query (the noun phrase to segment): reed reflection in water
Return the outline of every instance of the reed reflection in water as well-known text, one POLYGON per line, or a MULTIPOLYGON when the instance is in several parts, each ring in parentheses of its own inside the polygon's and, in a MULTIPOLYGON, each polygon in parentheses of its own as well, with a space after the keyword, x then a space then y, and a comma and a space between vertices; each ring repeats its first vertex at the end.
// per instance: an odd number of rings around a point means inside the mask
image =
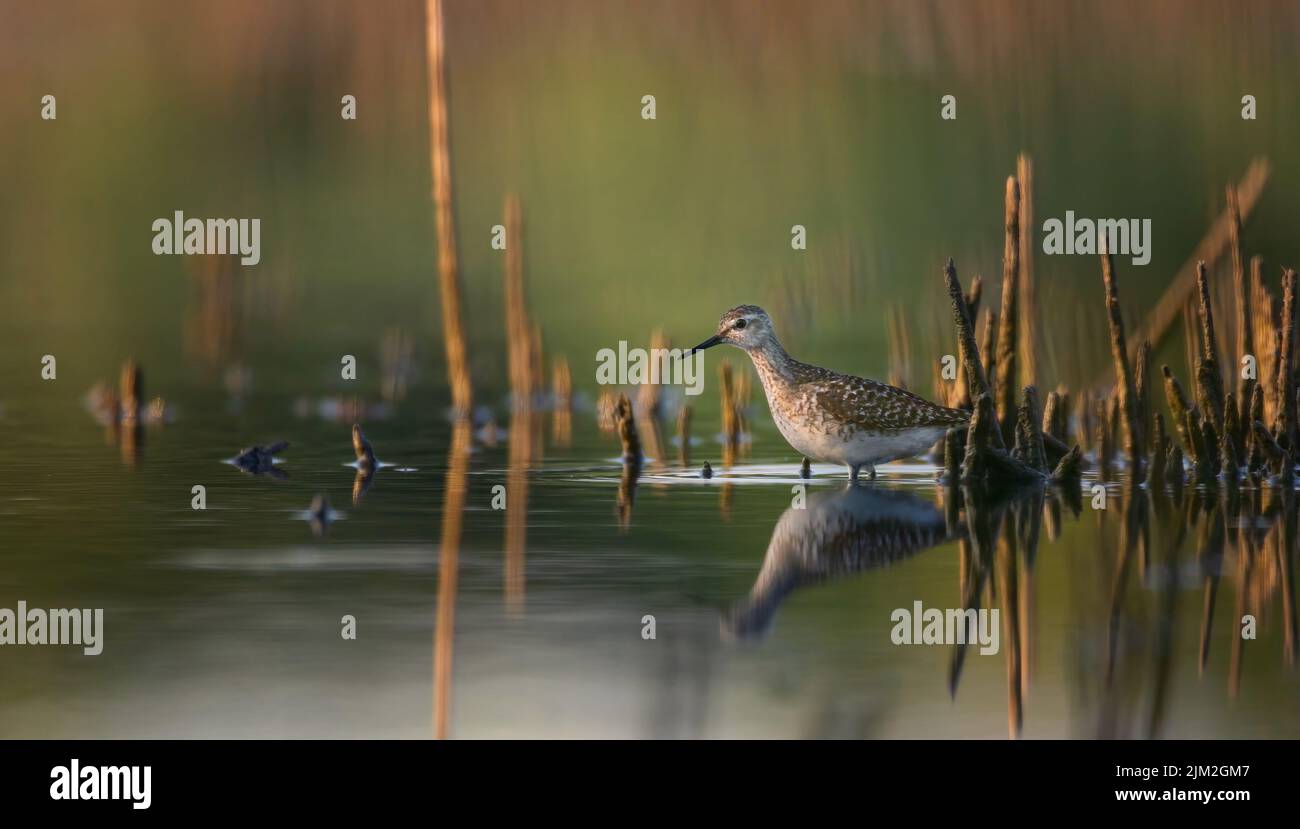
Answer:
MULTIPOLYGON (((1104 646, 1098 655, 1083 641, 1074 653, 1085 696, 1097 695, 1096 711, 1086 729, 1094 737, 1162 737, 1178 664, 1196 662, 1199 675, 1214 656, 1210 645, 1216 624, 1230 627, 1226 698, 1236 698, 1241 693, 1242 666, 1257 631, 1281 623, 1283 648, 1276 658, 1286 668, 1294 666, 1296 634, 1294 582, 1296 499, 1292 491, 1144 487, 1125 482, 1095 511, 1103 535, 1116 541, 1097 551, 1110 575, 1101 614, 1104 646), (1178 652, 1177 619, 1189 593, 1199 596, 1200 630, 1192 648, 1178 652), (1224 578, 1233 580, 1231 613, 1216 612, 1224 578)), ((1039 636, 1033 610, 1038 601, 1034 571, 1043 555, 1063 554, 1054 544, 1063 531, 1062 512, 1071 523, 1081 518, 1083 504, 1077 489, 1037 488, 995 493, 943 485, 937 489, 941 507, 920 495, 868 485, 849 486, 840 491, 812 493, 804 507, 792 506, 779 515, 751 591, 722 614, 722 639, 760 647, 771 632, 780 607, 795 593, 846 579, 877 577, 877 572, 946 542, 958 542, 957 592, 961 611, 1000 608, 1002 656, 1005 662, 1008 734, 1020 737, 1031 690, 1039 636)), ((953 643, 946 684, 958 705, 960 683, 973 641, 953 643)), ((886 614, 876 611, 880 629, 862 629, 862 637, 875 638, 887 634, 886 614)), ((898 607, 911 607, 912 596, 898 595, 898 607)))

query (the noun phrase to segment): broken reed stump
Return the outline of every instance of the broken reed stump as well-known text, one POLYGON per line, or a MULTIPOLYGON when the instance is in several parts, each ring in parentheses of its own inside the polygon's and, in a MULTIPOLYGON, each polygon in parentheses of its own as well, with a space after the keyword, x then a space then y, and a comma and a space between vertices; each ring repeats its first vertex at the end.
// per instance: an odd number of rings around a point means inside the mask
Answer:
POLYGON ((1232 451, 1234 460, 1244 459, 1245 455, 1240 418, 1236 402, 1235 395, 1229 391, 1225 396, 1223 418, 1223 432, 1220 438, 1221 442, 1226 442, 1232 451))
POLYGON ((1215 429, 1216 434, 1222 434, 1224 429, 1223 414, 1224 390, 1207 271, 1203 261, 1197 265, 1197 298, 1198 314, 1201 326, 1201 353, 1195 367, 1197 402, 1203 418, 1208 419, 1215 429))
POLYGON ((995 440, 999 431, 992 400, 988 395, 981 395, 977 400, 967 434, 966 448, 961 479, 963 483, 979 483, 1044 481, 1046 476, 1038 470, 1020 461, 1001 447, 996 446, 995 440))
POLYGON ((1175 443, 1169 446, 1165 462, 1166 481, 1180 488, 1184 481, 1185 472, 1184 465, 1184 455, 1179 445, 1175 443))
POLYGON ((1017 413, 1015 428, 1015 439, 1012 456, 1026 465, 1045 474, 1048 469, 1039 422, 1037 389, 1032 386, 1026 386, 1022 392, 1022 400, 1017 413))
POLYGON ((1043 432, 1039 431, 1043 442, 1046 461, 1050 466, 1058 462, 1068 452, 1071 447, 1063 440, 1043 432))
POLYGON ((1070 394, 1062 386, 1057 390, 1049 393, 1043 412, 1041 428, 1041 433, 1044 446, 1045 457, 1048 467, 1052 467, 1068 454, 1071 448, 1067 441, 1069 425, 1070 394))
POLYGON ((1112 256, 1109 252, 1102 252, 1102 269, 1113 362, 1115 366, 1118 403, 1125 436, 1125 449, 1133 475, 1140 475, 1143 459, 1143 437, 1139 416, 1137 395, 1133 376, 1130 366, 1112 256))
POLYGON ((1082 462, 1082 451, 1077 443, 1061 459, 1050 476, 1051 480, 1056 483, 1077 481, 1081 478, 1082 462))
MULTIPOLYGON (((988 394, 992 398, 996 392, 980 360, 981 353, 987 355, 1001 349, 994 344, 1001 339, 997 326, 998 317, 990 313, 985 315, 983 345, 976 343, 973 333, 972 317, 958 279, 953 261, 949 259, 945 269, 945 277, 959 336, 959 348, 962 359, 962 370, 961 375, 964 379, 966 396, 988 394)), ((1063 440, 1042 433, 1040 428, 1039 432, 1044 446, 1046 464, 1057 463, 1070 450, 1063 440)), ((994 436, 995 441, 1003 441, 1003 434, 1000 425, 994 436)), ((1005 450, 1008 442, 1002 442, 996 447, 1005 450)), ((1014 423, 1011 437, 1014 438, 1014 423)))
MULTIPOLYGON (((973 325, 953 261, 950 257, 944 269, 944 276, 952 307, 954 322, 958 330, 959 346, 967 397, 974 403, 983 395, 990 395, 989 383, 980 360, 980 352, 974 336, 973 325)), ((998 431, 995 446, 1002 447, 1000 431, 998 431)))
MULTIPOLYGON (((969 289, 964 295, 964 300, 969 318, 973 321, 978 318, 978 313, 982 295, 982 289, 983 281, 981 276, 977 275, 972 279, 969 289)), ((959 363, 957 370, 958 391, 956 400, 952 407, 970 410, 973 406, 973 401, 968 392, 968 385, 965 379, 964 365, 959 363)))
POLYGON ((1152 413, 1150 395, 1150 388, 1151 356, 1152 348, 1149 341, 1143 341, 1138 348, 1133 367, 1137 414, 1137 419, 1145 442, 1151 430, 1151 419, 1152 413))
POLYGON ((1191 408, 1181 384, 1168 365, 1163 365, 1162 370, 1165 380, 1166 401, 1172 416, 1174 425, 1182 445, 1190 450, 1193 445, 1192 435, 1187 426, 1188 418, 1191 408))
POLYGON ((1151 454, 1146 477, 1149 488, 1155 490, 1163 486, 1166 470, 1166 463, 1169 450, 1169 446, 1165 431, 1163 415, 1157 412, 1153 419, 1153 426, 1151 436, 1151 454))
POLYGON ((1247 416, 1242 427, 1246 433, 1249 448, 1248 457, 1248 466, 1252 474, 1259 474, 1264 467, 1265 461, 1263 451, 1255 435, 1253 424, 1257 422, 1261 423, 1265 422, 1265 396, 1262 384, 1256 383, 1252 390, 1252 397, 1247 416))
POLYGON ((1253 425, 1258 445, 1268 460, 1270 471, 1276 476, 1278 483, 1286 489, 1290 489, 1294 480, 1294 457, 1290 451, 1278 443, 1262 422, 1256 421, 1253 425))
POLYGON ((466 418, 473 409, 468 349, 463 321, 462 298, 455 233, 449 140, 443 6, 441 0, 426 0, 426 50, 428 83, 432 190, 435 213, 440 291, 444 339, 453 409, 458 419, 466 418))
POLYGON ((995 395, 997 415, 1004 445, 1011 445, 1013 439, 1017 416, 1016 396, 1017 380, 1016 367, 1018 308, 1017 309, 1020 247, 1019 234, 1019 185, 1015 176, 1006 179, 1004 206, 1004 254, 1001 305, 997 338, 995 395))
POLYGON ((1219 446, 1220 462, 1219 474, 1224 482, 1231 485, 1238 482, 1240 474, 1240 468, 1231 438, 1226 433, 1221 437, 1219 446))
POLYGON ((1213 362, 1216 366, 1221 365, 1218 349, 1216 329, 1214 322, 1213 310, 1208 279, 1208 270, 1204 261, 1199 261, 1196 267, 1196 293, 1198 316, 1201 328, 1202 359, 1213 362))
POLYGON ((983 314, 980 329, 981 333, 979 341, 980 353, 985 361, 985 372, 990 384, 990 393, 996 399, 997 383, 996 385, 997 368, 996 357, 998 337, 998 314, 991 309, 986 309, 983 314))
POLYGON ((988 477, 987 462, 987 452, 980 451, 992 444, 992 435, 998 431, 994 416, 991 400, 987 394, 980 394, 976 399, 972 417, 968 427, 963 467, 962 481, 981 481, 988 477))
POLYGON ((1202 357, 1196 367, 1196 399, 1201 421, 1211 426, 1217 435, 1223 431, 1223 402, 1218 369, 1212 362, 1202 357))
POLYGON ((1205 453, 1205 449, 1202 443, 1203 437, 1200 418, 1196 416, 1194 412, 1186 412, 1184 416, 1184 430, 1187 435, 1188 440, 1185 445, 1186 455, 1193 465, 1197 464, 1205 453))
POLYGON ((632 405, 625 393, 619 397, 614 414, 616 426, 622 449, 622 458, 625 464, 639 466, 643 459, 642 449, 637 430, 632 405))
POLYGON ((1220 453, 1219 442, 1213 426, 1208 419, 1202 419, 1201 425, 1202 431, 1202 436, 1196 469, 1198 481, 1208 484, 1214 481, 1220 468, 1220 453))
POLYGON ((944 454, 943 458, 944 468, 940 479, 953 486, 960 481, 962 456, 965 448, 965 432, 957 429, 950 429, 945 433, 944 444, 944 454))
POLYGON ((1061 441, 1065 441, 1068 424, 1068 412, 1069 404, 1068 393, 1057 391, 1052 391, 1048 393, 1044 408, 1042 426, 1042 430, 1044 434, 1061 441))

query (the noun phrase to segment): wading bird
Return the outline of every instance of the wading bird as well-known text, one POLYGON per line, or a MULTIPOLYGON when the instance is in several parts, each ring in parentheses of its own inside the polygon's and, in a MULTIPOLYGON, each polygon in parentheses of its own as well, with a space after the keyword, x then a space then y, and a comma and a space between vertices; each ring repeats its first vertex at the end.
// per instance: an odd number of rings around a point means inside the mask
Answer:
POLYGON ((727 311, 719 321, 716 334, 690 350, 690 354, 723 343, 746 350, 760 378, 775 424, 788 443, 801 454, 818 460, 846 465, 854 482, 862 469, 873 479, 876 464, 917 455, 933 445, 949 428, 964 428, 970 421, 967 411, 939 406, 907 391, 874 380, 848 375, 795 360, 786 352, 775 335, 770 317, 762 308, 746 304, 727 311))

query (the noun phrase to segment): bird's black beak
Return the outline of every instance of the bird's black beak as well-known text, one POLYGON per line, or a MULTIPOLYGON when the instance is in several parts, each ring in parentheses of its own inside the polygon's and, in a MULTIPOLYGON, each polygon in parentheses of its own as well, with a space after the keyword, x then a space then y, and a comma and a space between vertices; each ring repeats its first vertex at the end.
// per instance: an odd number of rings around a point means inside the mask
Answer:
POLYGON ((719 335, 715 335, 702 342, 689 350, 688 355, 694 354, 696 352, 704 350, 723 342, 723 338, 719 335))

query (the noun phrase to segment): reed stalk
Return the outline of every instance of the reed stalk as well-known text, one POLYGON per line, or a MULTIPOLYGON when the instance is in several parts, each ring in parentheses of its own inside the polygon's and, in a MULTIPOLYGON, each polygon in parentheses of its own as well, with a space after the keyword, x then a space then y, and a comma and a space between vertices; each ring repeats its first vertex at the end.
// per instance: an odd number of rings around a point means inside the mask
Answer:
POLYGON ((121 421, 125 423, 133 423, 138 420, 144 399, 143 373, 138 363, 133 359, 128 359, 121 367, 119 377, 119 405, 121 421))
MULTIPOLYGON (((958 331, 958 342, 962 365, 962 376, 965 388, 965 397, 974 404, 980 396, 991 394, 989 383, 980 358, 980 350, 975 338, 972 318, 958 278, 953 260, 949 259, 944 269, 944 277, 950 299, 954 322, 958 331)), ((972 293, 978 303, 979 293, 972 284, 972 293)))
POLYGON ((1026 386, 1022 393, 1022 401, 1017 414, 1013 457, 1030 467, 1044 473, 1049 471, 1043 443, 1043 434, 1040 427, 1037 389, 1032 386, 1026 386))
POLYGON ((732 466, 739 445, 740 427, 737 408, 735 382, 733 368, 729 360, 722 360, 719 367, 722 402, 721 410, 724 453, 723 466, 728 469, 732 466))
POLYGON ((1126 344, 1124 327, 1119 302, 1117 283, 1114 271, 1111 252, 1103 252, 1101 256, 1102 270, 1112 354, 1115 370, 1117 400, 1124 429, 1125 449, 1133 475, 1139 475, 1144 458, 1143 447, 1143 436, 1139 418, 1137 397, 1126 344))
POLYGON ((1019 239, 1018 273, 1019 277, 1019 348, 1020 386, 1036 386, 1038 369, 1037 364, 1038 341, 1036 287, 1034 277, 1034 259, 1035 255, 1033 193, 1033 161, 1028 155, 1021 153, 1017 159, 1017 177, 1020 192, 1018 221, 1019 239))
POLYGON ((453 411, 458 418, 468 417, 472 409, 472 393, 469 356, 463 320, 462 299, 453 209, 452 170, 449 141, 443 9, 442 0, 426 0, 426 50, 429 94, 429 109, 432 186, 438 248, 438 264, 444 338, 453 411))
POLYGON ((1044 407, 1042 426, 1042 430, 1045 434, 1064 442, 1067 437, 1069 401, 1069 394, 1062 389, 1049 392, 1044 407))
MULTIPOLYGON (((1279 311, 1275 297, 1263 281, 1263 258, 1255 255, 1250 262, 1250 294, 1252 338, 1254 346, 1258 351, 1252 352, 1257 358, 1255 387, 1259 387, 1271 382, 1275 375, 1277 352, 1280 348, 1280 334, 1278 327, 1279 311)), ((1264 396, 1264 422, 1271 423, 1275 417, 1273 396, 1270 392, 1264 396)))
POLYGON ((571 371, 566 358, 558 355, 552 362, 552 440, 555 445, 568 448, 572 440, 572 408, 573 392, 571 371))
POLYGON ((1134 371, 1134 382, 1136 399, 1137 421, 1144 437, 1150 434, 1152 414, 1150 388, 1151 356, 1151 344, 1147 341, 1143 341, 1138 347, 1133 367, 1134 371))
POLYGON ((1151 457, 1147 472, 1147 482, 1150 489, 1155 491, 1162 487, 1166 473, 1166 463, 1169 450, 1169 446, 1165 431, 1163 415, 1159 412, 1154 415, 1151 443, 1151 457))
POLYGON ((690 438, 693 409, 688 405, 683 405, 679 411, 677 420, 678 448, 678 458, 682 467, 688 467, 690 463, 690 438))
POLYGON ((524 283, 522 225, 522 211, 519 198, 512 194, 505 198, 504 214, 506 238, 504 288, 507 349, 513 408, 530 411, 535 385, 533 370, 533 332, 528 312, 524 283))
MULTIPOLYGON (((998 314, 991 309, 986 309, 983 314, 983 320, 981 326, 980 353, 984 355, 987 362, 985 368, 989 383, 990 393, 996 401, 998 372, 997 368, 998 314)), ((1001 432, 999 428, 999 440, 1001 440, 1001 432)))
MULTIPOLYGON (((977 274, 971 281, 969 289, 963 297, 968 316, 973 325, 978 316, 982 295, 983 278, 977 274)), ((958 365, 957 376, 958 392, 952 406, 969 410, 973 407, 973 401, 968 392, 968 385, 965 379, 965 370, 964 363, 958 365)), ((961 353, 959 341, 958 353, 961 353)))
POLYGON ((996 383, 994 391, 998 418, 1004 445, 1011 445, 1013 438, 1017 411, 1015 391, 1017 387, 1016 361, 1019 312, 1017 304, 1018 298, 1020 244, 1019 214, 1020 208, 1020 191, 1016 178, 1012 176, 1006 180, 1004 204, 1004 251, 1001 305, 996 353, 996 383))
POLYGON ((622 450, 622 457, 625 464, 640 464, 643 458, 643 454, 632 405, 625 394, 619 397, 615 411, 615 420, 622 450))
POLYGON ((1214 318, 1206 266, 1202 261, 1197 268, 1197 286, 1198 316, 1201 327, 1201 353, 1195 366, 1197 402, 1204 419, 1213 425, 1216 435, 1224 433, 1223 414, 1224 391, 1214 318))
POLYGON ((1192 408, 1180 383, 1168 365, 1163 365, 1162 372, 1164 377, 1166 401, 1172 416, 1174 424, 1182 444, 1187 453, 1195 459, 1193 434, 1188 429, 1188 419, 1189 413, 1194 414, 1192 408))
POLYGON ((1243 357, 1255 355, 1254 331, 1250 321, 1251 305, 1251 286, 1247 276, 1241 237, 1241 220, 1236 188, 1230 185, 1226 190, 1229 236, 1236 316, 1235 359, 1231 361, 1232 369, 1238 374, 1237 399, 1244 409, 1239 413, 1239 420, 1243 420, 1251 401, 1255 380, 1243 376, 1240 368, 1243 357))
POLYGON ((1292 360, 1293 356, 1296 315, 1296 271, 1287 268, 1283 276, 1283 309, 1281 323, 1281 340, 1274 383, 1276 419, 1274 429, 1279 442, 1289 448, 1296 446, 1293 437, 1296 427, 1296 408, 1292 360))

